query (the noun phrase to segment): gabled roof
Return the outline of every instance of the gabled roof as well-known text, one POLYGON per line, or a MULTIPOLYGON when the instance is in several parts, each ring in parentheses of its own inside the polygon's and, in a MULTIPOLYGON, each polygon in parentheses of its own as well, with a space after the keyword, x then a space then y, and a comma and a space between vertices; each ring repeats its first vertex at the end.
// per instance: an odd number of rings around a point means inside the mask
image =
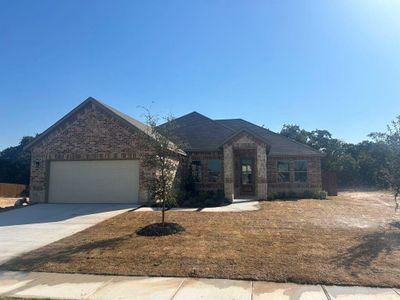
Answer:
MULTIPOLYGON (((290 139, 244 120, 240 119, 213 120, 197 112, 193 112, 176 119, 175 134, 178 141, 171 141, 171 149, 177 149, 173 142, 185 144, 185 150, 194 151, 210 151, 217 150, 226 142, 244 131, 251 134, 268 145, 269 150, 269 155, 321 155, 320 152, 308 146, 290 139)), ((27 145, 25 149, 30 148, 45 137, 54 130, 68 121, 69 118, 88 105, 93 104, 101 108, 110 114, 124 125, 143 132, 150 137, 153 137, 150 128, 145 124, 121 112, 110 106, 99 101, 92 97, 89 97, 79 105, 27 145)), ((184 151, 178 149, 177 152, 185 155, 184 151)))
POLYGON ((227 138, 235 133, 235 131, 222 125, 207 117, 196 112, 192 112, 174 120, 176 126, 175 133, 176 137, 185 144, 185 149, 193 151, 200 151, 217 150, 222 142, 227 138))
POLYGON ((206 151, 217 150, 225 143, 239 134, 244 131, 250 133, 260 140, 267 144, 270 150, 268 155, 316 155, 321 156, 320 152, 304 144, 300 143, 264 128, 241 119, 213 120, 197 112, 193 112, 176 119, 176 137, 187 146, 185 150, 192 151, 206 151))
MULTIPOLYGON (((45 137, 59 126, 66 122, 69 118, 75 114, 88 105, 92 104, 96 105, 104 110, 109 113, 124 125, 134 129, 139 130, 151 137, 152 137, 151 129, 145 124, 123 113, 108 105, 101 102, 93 97, 89 97, 79 105, 50 127, 41 134, 35 138, 32 142, 25 146, 25 149, 30 149, 34 145, 45 137)), ((182 150, 176 150, 181 154, 186 155, 182 150)), ((177 147, 173 147, 173 143, 171 141, 171 149, 175 148, 177 147)))
POLYGON ((270 150, 269 155, 316 155, 320 156, 322 154, 320 152, 307 145, 298 142, 264 128, 249 122, 242 119, 227 119, 223 120, 215 120, 215 122, 237 131, 243 130, 247 130, 252 133, 266 141, 271 146, 270 150))
POLYGON ((220 144, 220 147, 222 147, 226 144, 232 142, 233 142, 243 134, 247 134, 251 136, 254 139, 266 145, 267 146, 267 150, 268 154, 270 150, 270 145, 268 140, 264 139, 262 136, 255 134, 247 129, 242 129, 237 131, 232 135, 230 136, 220 144))

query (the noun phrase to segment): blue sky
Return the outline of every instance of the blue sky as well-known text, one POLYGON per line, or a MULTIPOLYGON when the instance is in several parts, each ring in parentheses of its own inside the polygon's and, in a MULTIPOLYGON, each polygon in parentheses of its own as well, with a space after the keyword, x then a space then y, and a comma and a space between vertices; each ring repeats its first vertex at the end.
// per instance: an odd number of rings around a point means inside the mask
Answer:
POLYGON ((400 113, 400 1, 370 1, 366 0, 308 1, 220 1, 216 0, 180 1, 86 1, 22 1, 0 0, 0 149, 17 144, 22 136, 40 133, 89 96, 95 97, 140 120, 143 112, 139 106, 151 106, 154 113, 180 116, 195 110, 212 118, 243 118, 276 131, 285 123, 297 124, 306 129, 327 129, 337 137, 349 142, 360 142, 369 132, 385 130, 385 126, 400 113))

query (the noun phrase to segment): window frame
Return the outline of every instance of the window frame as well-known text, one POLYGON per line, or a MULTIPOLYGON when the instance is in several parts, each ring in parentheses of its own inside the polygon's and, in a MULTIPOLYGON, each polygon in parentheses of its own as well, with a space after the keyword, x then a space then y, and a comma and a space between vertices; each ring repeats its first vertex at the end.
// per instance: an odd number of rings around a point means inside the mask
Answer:
POLYGON ((240 162, 241 168, 240 173, 241 171, 241 184, 250 185, 252 185, 254 182, 254 163, 253 159, 249 158, 242 158, 240 162), (244 181, 246 180, 242 180, 246 177, 247 177, 247 180, 245 184, 244 181), (243 167, 246 166, 246 170, 243 170, 243 167))
POLYGON ((308 181, 308 161, 303 159, 301 160, 295 160, 294 163, 294 182, 299 183, 307 183, 308 181), (305 162, 305 170, 297 170, 297 163, 300 162, 305 162), (297 176, 300 174, 305 174, 305 180, 298 180, 297 176))
POLYGON ((291 182, 290 177, 291 177, 290 174, 291 167, 290 166, 290 161, 286 160, 278 160, 277 163, 277 176, 276 181, 279 183, 289 183, 291 182), (287 164, 287 171, 280 171, 279 169, 279 165, 285 163, 283 164, 287 164), (283 181, 282 182, 280 174, 283 173, 287 174, 287 181, 283 181))
POLYGON ((221 159, 209 159, 211 160, 207 160, 207 181, 210 183, 217 183, 220 181, 222 170, 222 163, 221 159), (218 171, 211 171, 209 166, 210 162, 218 162, 219 166, 218 171), (213 175, 212 174, 212 173, 218 173, 213 175), (211 180, 211 178, 214 178, 214 180, 211 180))
POLYGON ((201 160, 192 160, 191 163, 191 172, 193 179, 193 180, 195 183, 199 183, 203 181, 203 169, 202 171, 203 165, 203 161, 201 160))

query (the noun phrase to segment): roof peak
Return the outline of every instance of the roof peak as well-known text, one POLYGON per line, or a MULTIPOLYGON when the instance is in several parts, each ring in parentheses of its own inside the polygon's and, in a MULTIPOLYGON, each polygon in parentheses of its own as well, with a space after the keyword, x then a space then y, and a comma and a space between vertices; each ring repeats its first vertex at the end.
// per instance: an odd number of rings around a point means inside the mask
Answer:
POLYGON ((35 144, 46 136, 51 132, 58 126, 62 124, 67 121, 70 117, 91 103, 100 107, 101 107, 110 113, 115 117, 121 122, 125 123, 126 125, 135 127, 137 129, 149 134, 148 126, 133 118, 98 100, 90 96, 83 101, 60 119, 55 123, 39 135, 32 141, 24 147, 27 149, 31 148, 35 144))
POLYGON ((196 111, 193 111, 191 112, 176 118, 174 119, 177 120, 185 118, 192 116, 199 116, 206 119, 213 120, 208 117, 196 111))

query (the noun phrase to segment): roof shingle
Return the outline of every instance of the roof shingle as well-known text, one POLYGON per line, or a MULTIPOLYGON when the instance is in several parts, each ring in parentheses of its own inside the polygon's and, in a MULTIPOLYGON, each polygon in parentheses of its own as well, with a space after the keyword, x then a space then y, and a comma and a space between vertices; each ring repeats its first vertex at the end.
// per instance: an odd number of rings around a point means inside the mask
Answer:
POLYGON ((256 125, 242 119, 213 120, 197 112, 193 112, 176 119, 176 135, 178 139, 184 143, 187 151, 205 151, 216 150, 226 141, 237 133, 245 130, 266 142, 270 147, 269 155, 322 155, 318 151, 306 145, 290 139, 267 129, 256 125))

